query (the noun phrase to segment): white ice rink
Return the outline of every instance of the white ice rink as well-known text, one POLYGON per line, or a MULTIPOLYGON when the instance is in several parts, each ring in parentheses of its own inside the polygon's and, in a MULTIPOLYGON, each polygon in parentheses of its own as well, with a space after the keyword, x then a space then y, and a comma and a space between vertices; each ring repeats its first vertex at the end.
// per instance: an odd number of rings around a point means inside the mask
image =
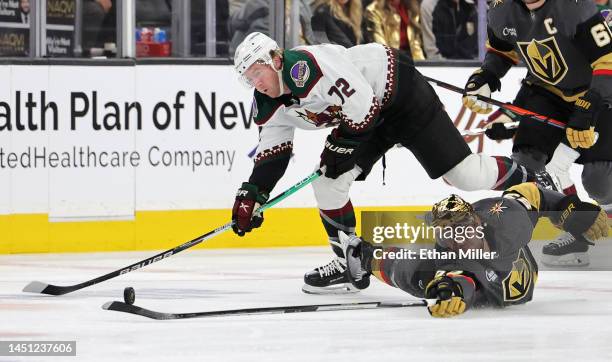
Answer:
POLYGON ((189 250, 134 272, 67 295, 55 297, 22 293, 22 288, 32 280, 67 285, 85 281, 151 256, 154 252, 90 254, 36 255, 0 255, 0 340, 77 340, 77 357, 0 357, 0 361, 346 361, 523 361, 527 360, 542 361, 612 361, 612 272, 576 271, 544 271, 540 273, 533 302, 500 310, 471 310, 459 318, 442 320, 431 318, 424 307, 210 318, 163 321, 101 309, 106 301, 121 300, 124 287, 131 286, 136 289, 136 305, 163 312, 193 312, 222 309, 363 301, 412 301, 409 295, 373 280, 371 288, 357 294, 326 296, 307 295, 301 292, 303 272, 330 260, 331 252, 328 248, 289 248, 279 249, 189 250))

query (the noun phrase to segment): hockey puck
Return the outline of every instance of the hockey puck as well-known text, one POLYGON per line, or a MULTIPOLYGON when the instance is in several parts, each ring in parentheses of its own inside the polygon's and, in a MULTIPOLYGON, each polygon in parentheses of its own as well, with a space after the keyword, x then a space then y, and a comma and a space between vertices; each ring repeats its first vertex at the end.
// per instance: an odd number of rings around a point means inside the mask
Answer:
POLYGON ((135 292, 134 288, 130 287, 126 287, 124 290, 124 301, 126 304, 133 305, 135 301, 135 292))

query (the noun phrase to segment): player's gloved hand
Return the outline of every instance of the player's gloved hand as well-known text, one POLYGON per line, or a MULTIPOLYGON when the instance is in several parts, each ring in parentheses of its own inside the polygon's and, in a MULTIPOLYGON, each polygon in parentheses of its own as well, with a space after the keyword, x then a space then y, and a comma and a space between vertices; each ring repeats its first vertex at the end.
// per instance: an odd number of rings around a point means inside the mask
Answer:
POLYGON ((593 241, 598 239, 607 237, 609 232, 608 227, 608 216, 604 210, 600 210, 594 222, 589 229, 582 234, 590 240, 593 241))
POLYGON ((505 126, 506 123, 514 122, 515 121, 500 109, 499 109, 494 112, 488 117, 488 123, 485 127, 485 134, 489 139, 496 140, 503 140, 512 138, 516 132, 516 128, 508 129, 505 126))
POLYGON ((462 99, 464 106, 474 112, 478 113, 487 114, 492 111, 492 105, 477 99, 474 95, 480 95, 486 97, 490 97, 492 92, 499 90, 501 87, 501 82, 492 72, 478 68, 471 76, 468 80, 464 90, 466 94, 462 99))
POLYGON ((436 299, 435 304, 428 305, 429 314, 435 317, 452 317, 464 313, 468 305, 465 296, 468 295, 470 300, 475 290, 475 285, 473 280, 467 276, 439 271, 434 279, 429 282, 425 290, 425 298, 430 299, 436 299))
POLYGON ((566 132, 566 136, 572 148, 591 148, 595 142, 595 133, 594 131, 602 100, 600 95, 595 91, 589 90, 585 95, 577 100, 574 105, 574 110, 567 124, 566 132))
POLYGON ((268 193, 260 192, 257 186, 246 182, 244 182, 237 192, 232 211, 232 219, 233 223, 232 228, 235 233, 240 236, 243 236, 254 228, 260 227, 263 222, 263 214, 253 214, 256 209, 267 201, 269 197, 268 193))
POLYGON ((339 131, 336 129, 327 137, 324 149, 321 155, 321 165, 326 167, 325 176, 330 178, 335 179, 342 174, 350 170, 354 167, 357 160, 357 156, 358 148, 361 142, 339 136, 339 131))
POLYGON ((569 232, 575 236, 583 235, 592 241, 607 236, 608 234, 607 216, 603 210, 597 205, 582 201, 575 195, 568 195, 559 201, 556 207, 558 211, 551 219, 553 223, 564 230, 569 232))

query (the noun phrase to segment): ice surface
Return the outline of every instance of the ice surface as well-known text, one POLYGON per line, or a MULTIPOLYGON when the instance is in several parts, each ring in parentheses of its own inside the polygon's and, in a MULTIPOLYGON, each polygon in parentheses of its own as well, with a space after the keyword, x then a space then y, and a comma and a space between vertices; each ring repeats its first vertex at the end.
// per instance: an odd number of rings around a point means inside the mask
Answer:
POLYGON ((162 321, 101 309, 105 301, 122 300, 123 289, 130 285, 136 289, 136 305, 163 312, 186 312, 253 307, 368 301, 399 301, 414 300, 411 296, 374 280, 370 288, 357 294, 325 296, 308 295, 301 292, 303 272, 329 261, 332 253, 328 248, 279 248, 187 251, 139 270, 82 290, 58 297, 23 293, 22 288, 32 280, 62 285, 72 284, 93 278, 150 256, 155 252, 88 254, 14 255, 0 256, 0 340, 77 340, 77 357, 0 357, 0 361, 346 361, 449 361, 502 360, 509 361, 612 360, 612 272, 596 271, 542 271, 538 279, 534 300, 528 304, 500 310, 473 310, 458 318, 446 320, 432 319, 424 307, 233 317, 162 321))

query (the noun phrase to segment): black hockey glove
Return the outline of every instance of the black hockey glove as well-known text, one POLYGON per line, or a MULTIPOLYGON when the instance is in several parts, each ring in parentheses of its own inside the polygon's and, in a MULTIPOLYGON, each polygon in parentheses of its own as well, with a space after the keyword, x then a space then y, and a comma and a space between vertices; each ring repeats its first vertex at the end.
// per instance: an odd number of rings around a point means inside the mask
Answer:
POLYGON ((428 283, 425 290, 425 298, 436 300, 433 304, 428 305, 428 309, 431 316, 436 317, 452 317, 464 313, 468 306, 469 301, 471 300, 475 290, 475 284, 472 278, 464 275, 441 271, 438 271, 435 278, 428 283))
POLYGON ((505 126, 506 123, 513 122, 514 120, 504 112, 500 108, 494 112, 488 117, 488 123, 486 127, 485 135, 490 139, 495 140, 501 140, 510 139, 514 136, 516 132, 516 128, 507 129, 505 126))
POLYGON ((334 179, 346 172, 351 170, 356 165, 358 149, 361 142, 346 138, 340 137, 338 134, 338 130, 336 129, 327 137, 324 149, 321 155, 321 165, 326 167, 325 176, 334 179))
POLYGON ((608 236, 607 214, 597 205, 582 201, 575 195, 568 195, 559 201, 556 208, 558 211, 551 219, 555 225, 577 237, 583 235, 591 241, 608 236))
POLYGON ((269 197, 268 193, 259 192, 258 187, 245 181, 237 192, 232 211, 232 228, 235 233, 240 236, 243 236, 254 228, 260 227, 263 222, 263 214, 253 214, 256 209, 267 201, 269 197))
POLYGON ((585 95, 577 100, 574 105, 574 110, 567 124, 566 135, 569 143, 572 148, 591 148, 595 142, 595 133, 594 131, 597 119, 599 115, 602 103, 602 97, 595 91, 589 90, 585 95))
POLYGON ((500 90, 501 86, 500 80, 491 72, 487 70, 478 69, 471 75, 466 84, 464 91, 465 91, 465 95, 462 99, 464 106, 474 112, 486 114, 492 112, 492 106, 484 101, 479 100, 474 96, 479 95, 486 97, 490 97, 492 92, 500 90))

